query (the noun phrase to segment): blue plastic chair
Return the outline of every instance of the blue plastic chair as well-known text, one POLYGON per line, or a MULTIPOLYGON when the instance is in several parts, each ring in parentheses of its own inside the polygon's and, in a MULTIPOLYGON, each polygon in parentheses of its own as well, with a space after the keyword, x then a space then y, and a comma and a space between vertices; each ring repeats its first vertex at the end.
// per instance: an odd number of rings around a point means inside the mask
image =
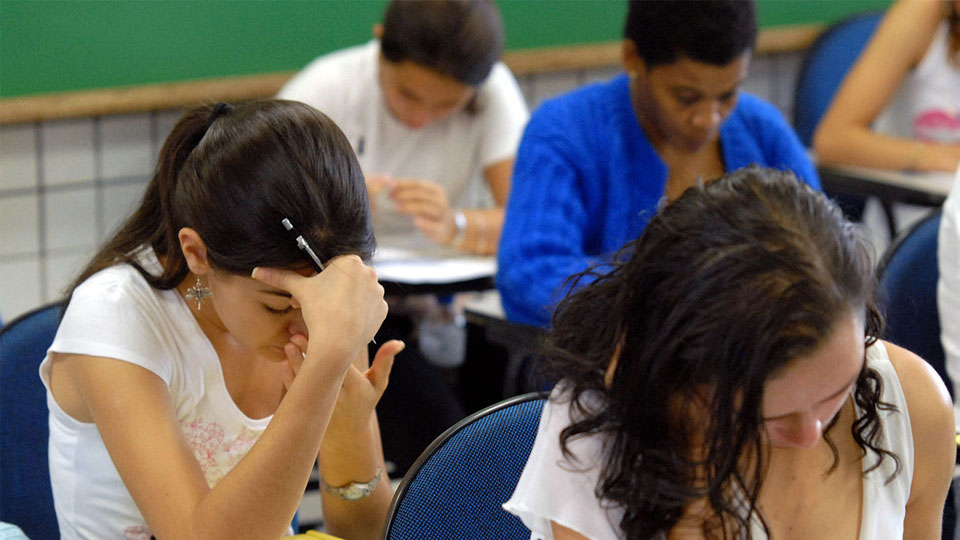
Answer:
POLYGON ((475 538, 486 538, 528 540, 531 534, 517 517, 506 512, 501 506, 513 493, 536 437, 546 393, 531 393, 505 400, 469 416, 440 435, 422 454, 405 475, 394 497, 383 536, 384 540, 433 540, 475 538))
MULTIPOLYGON (((883 12, 870 12, 852 16, 834 24, 818 37, 806 52, 797 76, 794 98, 793 126, 803 144, 811 148, 814 133, 822 117, 847 73, 857 59, 883 17, 883 12)), ((858 220, 862 218, 865 202, 864 198, 848 195, 835 195, 828 193, 840 203, 845 213, 858 220)), ((896 222, 889 202, 881 200, 891 237, 896 234, 896 222)))
POLYGON ((53 303, 34 310, 12 321, 0 330, 0 521, 18 525, 32 540, 59 539, 59 530, 53 503, 48 466, 48 412, 45 390, 38 374, 38 368, 56 333, 63 307, 62 303, 53 303))
MULTIPOLYGON (((883 338, 914 352, 926 360, 937 371, 953 398, 953 387, 947 374, 937 305, 937 284, 939 276, 937 254, 939 229, 941 218, 941 210, 935 210, 898 237, 881 260, 879 269, 881 306, 887 319, 883 338)), ((950 496, 944 509, 942 539, 953 540, 956 523, 956 512, 952 497, 956 494, 950 496)))
POLYGON ((952 394, 953 390, 946 372, 945 355, 940 337, 941 331, 937 306, 937 284, 938 280, 937 241, 941 215, 940 210, 935 210, 902 234, 891 246, 882 258, 879 271, 881 305, 886 317, 884 339, 908 349, 922 357, 936 369, 952 394))
POLYGON ((793 126, 804 146, 811 147, 814 131, 847 73, 872 35, 883 16, 883 12, 872 12, 856 15, 834 24, 818 37, 806 52, 797 77, 794 99, 793 126))

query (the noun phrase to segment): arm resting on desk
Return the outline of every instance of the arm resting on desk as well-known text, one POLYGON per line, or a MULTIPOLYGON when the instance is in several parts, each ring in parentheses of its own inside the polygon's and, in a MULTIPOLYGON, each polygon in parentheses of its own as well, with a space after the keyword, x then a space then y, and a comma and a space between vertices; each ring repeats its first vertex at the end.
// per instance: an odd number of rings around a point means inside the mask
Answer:
POLYGON ((950 2, 931 2, 923 0, 901 0, 890 8, 862 55, 847 76, 816 131, 813 144, 820 162, 824 164, 849 164, 899 170, 938 171, 955 171, 960 161, 960 145, 932 143, 881 135, 873 131, 872 124, 889 103, 908 74, 924 57, 939 24, 945 17, 944 10, 949 7, 950 2))

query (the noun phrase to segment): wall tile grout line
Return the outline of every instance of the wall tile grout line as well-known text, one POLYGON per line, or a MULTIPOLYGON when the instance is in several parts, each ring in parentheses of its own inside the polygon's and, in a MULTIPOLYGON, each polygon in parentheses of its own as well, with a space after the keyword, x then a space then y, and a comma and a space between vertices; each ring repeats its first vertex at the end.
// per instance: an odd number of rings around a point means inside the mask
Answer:
MULTIPOLYGON (((75 191, 81 191, 90 187, 90 181, 78 181, 67 183, 46 185, 42 191, 43 194, 54 194, 75 191)), ((36 187, 26 187, 22 188, 11 188, 6 190, 0 191, 0 199, 41 194, 41 190, 36 187)), ((109 180, 109 186, 120 186, 140 184, 145 184, 146 180, 141 176, 124 175, 109 180)), ((104 182, 105 187, 108 182, 104 182)))
MULTIPOLYGON (((154 110, 149 112, 150 118, 151 159, 152 158, 149 170, 152 170, 157 161, 159 154, 160 135, 159 132, 159 111, 154 110)), ((149 176, 152 177, 152 172, 149 176)))
POLYGON ((37 168, 37 237, 38 247, 37 254, 39 291, 41 303, 46 303, 48 297, 47 292, 47 271, 45 261, 47 256, 46 251, 47 246, 45 221, 46 211, 46 198, 45 194, 46 184, 46 171, 44 165, 44 140, 42 124, 38 121, 35 125, 35 136, 37 168))
POLYGON ((102 117, 98 116, 93 118, 93 141, 94 163, 94 177, 93 181, 94 191, 94 202, 95 244, 94 251, 103 242, 105 233, 105 226, 104 213, 105 209, 104 194, 104 169, 102 117))

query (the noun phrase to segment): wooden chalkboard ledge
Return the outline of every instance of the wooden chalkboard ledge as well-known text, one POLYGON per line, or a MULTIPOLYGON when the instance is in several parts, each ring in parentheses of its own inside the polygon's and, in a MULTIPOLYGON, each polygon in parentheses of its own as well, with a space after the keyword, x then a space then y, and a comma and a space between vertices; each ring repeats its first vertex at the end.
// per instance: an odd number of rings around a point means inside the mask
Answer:
MULTIPOLYGON (((138 86, 47 94, 0 99, 0 125, 171 109, 183 108, 210 101, 238 101, 273 96, 294 72, 278 72, 265 74, 138 86)), ((517 76, 533 74, 611 66, 619 64, 620 50, 619 42, 508 51, 504 54, 504 61, 517 76)), ((761 30, 758 37, 757 54, 767 54, 805 49, 823 29, 823 24, 776 27, 761 30)))

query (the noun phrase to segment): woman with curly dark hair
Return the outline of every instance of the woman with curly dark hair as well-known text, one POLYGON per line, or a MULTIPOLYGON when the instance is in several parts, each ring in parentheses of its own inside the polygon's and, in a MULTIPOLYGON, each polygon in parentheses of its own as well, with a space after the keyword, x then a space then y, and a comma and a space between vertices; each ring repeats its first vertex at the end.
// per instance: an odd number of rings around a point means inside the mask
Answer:
POLYGON ((751 167, 687 191, 654 217, 639 240, 627 245, 611 263, 578 276, 596 278, 560 303, 546 351, 547 369, 560 380, 545 408, 538 437, 516 491, 504 507, 521 517, 537 538, 574 539, 777 538, 939 538, 941 514, 954 463, 953 416, 945 386, 920 357, 877 339, 883 323, 874 301, 875 281, 869 256, 856 231, 831 202, 787 172, 751 167))

